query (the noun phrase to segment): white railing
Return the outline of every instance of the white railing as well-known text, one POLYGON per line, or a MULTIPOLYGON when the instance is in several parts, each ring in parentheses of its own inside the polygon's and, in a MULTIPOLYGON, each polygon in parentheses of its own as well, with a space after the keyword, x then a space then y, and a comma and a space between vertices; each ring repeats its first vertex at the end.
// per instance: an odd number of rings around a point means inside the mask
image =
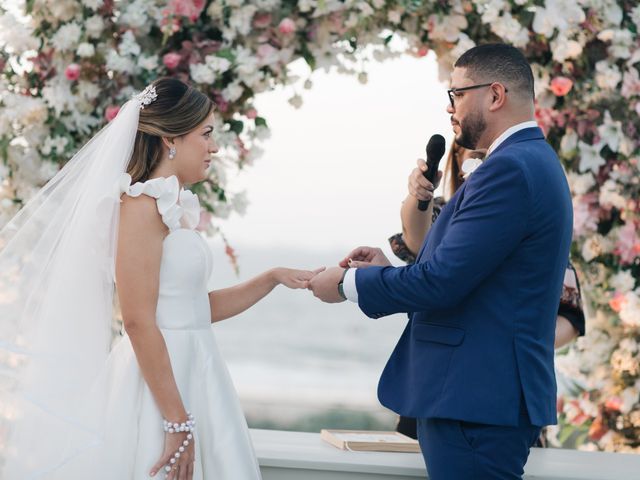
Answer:
MULTIPOLYGON (((251 432, 264 480, 411 480, 427 478, 422 456, 418 454, 363 452, 347 452, 339 450, 323 442, 318 434, 263 430, 252 430, 251 432)), ((640 480, 640 455, 593 452, 553 449, 537 449, 532 449, 525 471, 525 480, 640 480)))

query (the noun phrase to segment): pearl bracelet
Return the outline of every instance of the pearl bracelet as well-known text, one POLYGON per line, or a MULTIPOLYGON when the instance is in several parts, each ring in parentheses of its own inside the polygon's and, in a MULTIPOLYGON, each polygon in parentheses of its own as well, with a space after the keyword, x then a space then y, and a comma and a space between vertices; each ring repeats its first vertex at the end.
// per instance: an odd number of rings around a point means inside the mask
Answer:
POLYGON ((181 445, 169 461, 169 464, 165 466, 165 472, 169 473, 180 457, 181 455, 189 445, 191 440, 193 439, 193 435, 189 432, 186 438, 182 443, 182 447, 181 445))
POLYGON ((187 414, 188 418, 186 422, 179 423, 173 423, 163 419, 164 431, 170 433, 192 432, 195 427, 195 421, 193 416, 189 411, 187 414))

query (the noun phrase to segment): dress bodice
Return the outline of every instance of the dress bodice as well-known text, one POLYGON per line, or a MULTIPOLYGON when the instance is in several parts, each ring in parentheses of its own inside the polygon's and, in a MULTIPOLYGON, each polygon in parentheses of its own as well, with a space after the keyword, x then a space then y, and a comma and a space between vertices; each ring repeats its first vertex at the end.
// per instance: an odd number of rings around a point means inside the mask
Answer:
POLYGON ((176 177, 156 178, 131 185, 131 176, 124 174, 121 185, 121 192, 134 197, 144 194, 155 198, 162 220, 170 230, 163 242, 159 284, 159 292, 156 316, 158 327, 165 329, 191 329, 210 328, 211 320, 207 283, 212 272, 213 260, 209 247, 196 228, 199 222, 200 208, 197 196, 191 192, 180 188, 176 177))

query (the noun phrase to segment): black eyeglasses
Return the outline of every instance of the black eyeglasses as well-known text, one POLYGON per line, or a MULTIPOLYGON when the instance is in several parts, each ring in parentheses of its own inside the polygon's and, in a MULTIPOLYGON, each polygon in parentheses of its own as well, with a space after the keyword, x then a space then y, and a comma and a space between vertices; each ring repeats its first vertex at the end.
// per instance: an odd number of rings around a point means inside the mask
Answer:
MULTIPOLYGON (((455 108, 455 102, 454 97, 457 93, 469 90, 476 89, 493 85, 494 81, 490 83, 481 84, 465 87, 448 89, 447 92, 452 108, 455 108)), ((508 90, 505 86, 505 92, 508 92, 508 90)))

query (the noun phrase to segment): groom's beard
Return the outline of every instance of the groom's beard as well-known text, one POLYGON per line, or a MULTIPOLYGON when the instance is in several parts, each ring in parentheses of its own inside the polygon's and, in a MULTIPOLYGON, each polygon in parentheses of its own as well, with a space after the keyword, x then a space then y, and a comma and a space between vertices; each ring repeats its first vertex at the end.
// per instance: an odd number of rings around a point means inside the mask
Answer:
POLYGON ((464 123, 459 123, 461 132, 459 136, 455 138, 455 142, 462 147, 469 150, 475 150, 482 134, 483 134, 487 127, 486 121, 480 112, 476 112, 469 115, 464 121, 464 123))

